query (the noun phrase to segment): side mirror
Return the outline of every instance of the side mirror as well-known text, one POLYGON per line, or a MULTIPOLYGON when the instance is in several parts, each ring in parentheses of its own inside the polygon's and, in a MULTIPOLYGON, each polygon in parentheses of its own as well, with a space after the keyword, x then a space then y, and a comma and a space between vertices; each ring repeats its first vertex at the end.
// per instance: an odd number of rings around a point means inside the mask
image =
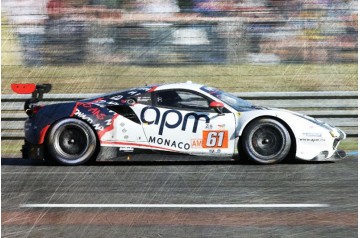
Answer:
POLYGON ((214 101, 210 103, 209 107, 215 109, 215 111, 219 113, 220 114, 224 113, 223 112, 224 104, 222 102, 218 102, 214 101))

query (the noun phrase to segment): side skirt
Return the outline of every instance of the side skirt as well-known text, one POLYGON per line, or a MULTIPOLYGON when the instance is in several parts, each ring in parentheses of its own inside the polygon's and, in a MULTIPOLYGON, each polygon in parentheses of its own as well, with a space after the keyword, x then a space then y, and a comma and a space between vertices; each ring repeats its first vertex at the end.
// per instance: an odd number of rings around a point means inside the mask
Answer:
POLYGON ((158 151, 142 149, 135 149, 137 148, 126 150, 122 150, 118 147, 114 147, 102 146, 99 153, 97 157, 97 161, 232 161, 238 157, 234 156, 218 156, 214 155, 210 156, 201 156, 170 152, 158 151))

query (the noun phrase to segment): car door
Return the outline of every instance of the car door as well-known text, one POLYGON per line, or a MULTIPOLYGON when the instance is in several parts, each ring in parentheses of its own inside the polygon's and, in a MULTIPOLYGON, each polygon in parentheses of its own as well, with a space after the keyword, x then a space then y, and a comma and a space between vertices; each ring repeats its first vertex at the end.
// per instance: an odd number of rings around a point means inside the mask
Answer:
POLYGON ((140 110, 144 107, 151 104, 151 94, 146 92, 146 87, 145 89, 131 90, 108 98, 106 108, 114 113, 113 117, 109 120, 105 121, 108 123, 108 127, 101 133, 100 142, 102 146, 114 146, 121 148, 118 150, 133 151, 134 148, 149 149, 147 139, 144 133, 142 123, 139 119, 136 110, 140 110))
POLYGON ((153 105, 145 107, 141 110, 139 117, 142 122, 144 132, 150 146, 156 149, 184 153, 202 155, 230 155, 234 153, 235 129, 235 115, 229 111, 224 110, 224 113, 219 113, 208 106, 212 100, 198 92, 190 90, 178 89, 166 90, 156 91, 152 93, 153 105))

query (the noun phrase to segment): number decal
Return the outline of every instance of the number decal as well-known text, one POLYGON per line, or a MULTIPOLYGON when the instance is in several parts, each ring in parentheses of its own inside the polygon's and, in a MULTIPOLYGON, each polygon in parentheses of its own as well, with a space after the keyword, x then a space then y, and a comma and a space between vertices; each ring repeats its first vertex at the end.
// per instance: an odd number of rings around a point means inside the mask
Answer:
POLYGON ((204 148, 228 148, 228 131, 216 131, 210 130, 212 131, 203 131, 203 135, 202 146, 204 148))
POLYGON ((207 138, 206 143, 206 147, 214 147, 216 145, 217 139, 217 132, 209 132, 207 138))
POLYGON ((212 131, 208 133, 206 144, 207 147, 222 147, 224 136, 224 131, 219 132, 213 131, 212 131))

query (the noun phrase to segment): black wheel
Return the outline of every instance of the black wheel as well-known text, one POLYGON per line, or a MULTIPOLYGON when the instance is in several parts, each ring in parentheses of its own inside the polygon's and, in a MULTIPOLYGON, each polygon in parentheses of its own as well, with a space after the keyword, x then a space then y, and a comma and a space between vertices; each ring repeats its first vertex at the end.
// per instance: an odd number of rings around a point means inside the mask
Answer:
POLYGON ((77 119, 69 118, 70 119, 65 119, 58 122, 51 128, 48 137, 47 149, 51 157, 60 163, 66 165, 76 165, 83 164, 87 162, 96 155, 97 147, 97 138, 95 133, 90 126, 86 123, 82 121, 77 119))
POLYGON ((250 159, 260 164, 270 164, 277 163, 281 161, 287 157, 291 148, 291 138, 288 131, 284 125, 278 121, 273 119, 268 118, 264 118, 253 121, 249 124, 245 129, 242 136, 242 149, 245 155, 250 159))

